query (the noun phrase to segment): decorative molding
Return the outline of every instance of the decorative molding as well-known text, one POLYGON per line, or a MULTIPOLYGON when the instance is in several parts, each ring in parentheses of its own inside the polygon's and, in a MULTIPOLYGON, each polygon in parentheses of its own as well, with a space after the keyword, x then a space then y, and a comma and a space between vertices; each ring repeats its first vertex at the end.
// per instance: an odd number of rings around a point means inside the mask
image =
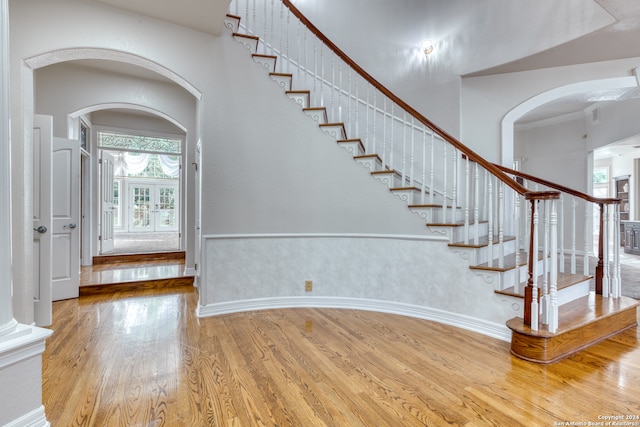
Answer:
POLYGON ((18 325, 16 332, 4 337, 0 344, 0 369, 4 368, 20 361, 42 354, 45 349, 45 340, 54 332, 50 330, 33 326, 18 325))
POLYGON ((203 240, 211 239, 216 240, 263 239, 274 238, 351 238, 374 239, 407 240, 420 241, 448 241, 448 239, 437 236, 427 235, 408 235, 386 234, 350 233, 267 233, 265 234, 220 234, 202 235, 203 240))
POLYGON ((197 307, 196 315, 201 318, 248 311, 264 310, 288 308, 327 308, 350 309, 379 312, 400 315, 438 322, 485 335, 508 342, 511 340, 511 331, 504 325, 482 320, 461 314, 449 312, 433 308, 389 301, 336 297, 275 297, 236 301, 213 304, 197 307))

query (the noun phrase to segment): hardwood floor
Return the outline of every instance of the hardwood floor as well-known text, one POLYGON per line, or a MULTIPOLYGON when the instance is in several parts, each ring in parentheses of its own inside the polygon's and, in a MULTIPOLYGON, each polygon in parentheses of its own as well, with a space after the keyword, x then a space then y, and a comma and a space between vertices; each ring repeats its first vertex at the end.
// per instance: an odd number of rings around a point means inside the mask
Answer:
POLYGON ((555 364, 543 365, 526 362, 509 354, 509 343, 428 321, 387 314, 338 309, 287 309, 241 313, 201 319, 195 317, 197 295, 193 288, 183 287, 175 289, 158 289, 94 295, 54 303, 54 335, 48 340, 43 359, 43 398, 48 419, 55 426, 430 426, 449 425, 480 426, 551 426, 566 422, 601 422, 601 417, 615 415, 640 417, 640 352, 637 327, 555 364))

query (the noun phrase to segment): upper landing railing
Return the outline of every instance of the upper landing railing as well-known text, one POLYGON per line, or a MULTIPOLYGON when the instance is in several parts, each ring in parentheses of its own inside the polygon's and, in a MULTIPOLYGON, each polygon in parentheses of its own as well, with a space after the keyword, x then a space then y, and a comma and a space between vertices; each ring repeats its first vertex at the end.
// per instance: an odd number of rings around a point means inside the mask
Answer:
POLYGON ((413 189, 413 208, 440 206, 443 215, 436 217, 431 213, 423 214, 428 223, 448 224, 457 223, 463 227, 462 244, 487 245, 486 258, 475 260, 490 267, 506 268, 527 263, 524 285, 520 273, 514 274, 511 285, 517 293, 524 286, 525 299, 524 312, 525 322, 536 330, 543 323, 553 333, 557 328, 557 278, 567 270, 575 274, 578 263, 582 262, 584 275, 588 275, 593 231, 590 225, 595 210, 599 210, 600 222, 598 231, 596 280, 599 293, 616 297, 620 295, 618 236, 619 221, 619 201, 612 199, 597 199, 560 186, 495 165, 480 156, 425 117, 366 72, 317 28, 288 0, 233 0, 229 12, 240 17, 240 32, 259 37, 258 54, 277 56, 276 71, 293 75, 294 89, 309 90, 311 107, 325 107, 329 122, 343 123, 349 138, 360 138, 366 154, 376 154, 383 169, 395 172, 398 187, 413 189))

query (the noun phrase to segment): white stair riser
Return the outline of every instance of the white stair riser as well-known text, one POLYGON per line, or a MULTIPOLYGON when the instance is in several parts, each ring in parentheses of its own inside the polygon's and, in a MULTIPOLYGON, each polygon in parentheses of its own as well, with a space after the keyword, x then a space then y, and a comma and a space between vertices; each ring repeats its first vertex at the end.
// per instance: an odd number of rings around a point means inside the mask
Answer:
POLYGON ((275 72, 276 59, 272 57, 259 56, 255 55, 254 54, 253 59, 254 61, 262 66, 262 68, 270 72, 275 72))
POLYGON ((234 35, 234 39, 241 44, 245 49, 246 50, 252 53, 256 53, 257 52, 258 44, 258 40, 251 38, 234 35))
POLYGON ((364 154, 363 150, 362 152, 361 144, 357 141, 353 142, 340 142, 339 145, 349 153, 353 156, 358 156, 364 154))
POLYGON ((304 113, 319 124, 323 124, 327 123, 326 112, 323 110, 305 110, 304 113))
POLYGON ((337 140, 342 139, 346 139, 346 136, 344 132, 344 127, 341 125, 336 125, 334 126, 322 126, 321 129, 333 137, 337 140))
POLYGON ((371 175, 384 184, 390 189, 392 188, 396 188, 400 183, 400 181, 399 176, 398 178, 396 174, 388 173, 390 174, 372 174, 374 175, 371 175))
POLYGON ((368 158, 363 158, 355 159, 359 164, 367 168, 371 172, 378 171, 382 170, 382 165, 381 161, 374 157, 366 157, 368 158))
MULTIPOLYGON (((488 262, 490 250, 488 246, 483 247, 475 249, 475 257, 476 261, 475 264, 483 264, 488 262)), ((503 253, 505 257, 510 254, 514 253, 516 245, 514 240, 510 240, 502 244, 503 248, 503 253)), ((492 251, 492 255, 493 261, 497 259, 500 252, 500 245, 496 239, 493 244, 492 251)), ((495 266, 499 265, 494 263, 495 266)))
POLYGON ((292 83, 292 79, 291 76, 271 75, 272 80, 280 87, 284 89, 285 90, 291 90, 292 83))
MULTIPOLYGON (((450 223, 452 215, 451 208, 444 209, 441 207, 415 207, 410 209, 426 222, 429 223, 450 223)), ((458 222, 463 220, 464 213, 459 209, 455 209, 455 216, 454 220, 458 222)), ((420 204, 423 203, 419 194, 415 203, 416 204, 420 204)), ((429 195, 425 193, 425 203, 429 203, 429 195)), ((469 224, 473 226, 473 223, 469 224)))
POLYGON ((232 31, 233 33, 238 32, 240 20, 238 18, 226 16, 224 20, 224 27, 232 31))
POLYGON ((304 93, 287 93, 287 96, 303 108, 308 108, 309 104, 309 98, 308 94, 304 93))

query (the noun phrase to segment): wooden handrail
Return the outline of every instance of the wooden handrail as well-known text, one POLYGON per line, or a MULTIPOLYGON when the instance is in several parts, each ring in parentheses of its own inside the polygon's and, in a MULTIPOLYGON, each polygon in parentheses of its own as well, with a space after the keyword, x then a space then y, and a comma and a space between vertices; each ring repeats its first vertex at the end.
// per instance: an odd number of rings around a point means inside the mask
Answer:
POLYGON ((554 189, 599 205, 604 204, 620 204, 622 199, 614 198, 597 198, 562 185, 549 181, 515 170, 497 164, 493 164, 499 169, 508 174, 523 178, 554 189))
POLYGON ((515 191, 522 195, 532 192, 513 180, 498 167, 477 154, 448 133, 436 125, 413 108, 380 83, 357 64, 352 59, 330 40, 316 27, 292 4, 290 0, 282 0, 283 4, 314 34, 330 49, 347 64, 373 86, 407 112, 417 120, 437 134, 443 139, 469 157, 469 159, 477 163, 497 177, 504 183, 515 191))

